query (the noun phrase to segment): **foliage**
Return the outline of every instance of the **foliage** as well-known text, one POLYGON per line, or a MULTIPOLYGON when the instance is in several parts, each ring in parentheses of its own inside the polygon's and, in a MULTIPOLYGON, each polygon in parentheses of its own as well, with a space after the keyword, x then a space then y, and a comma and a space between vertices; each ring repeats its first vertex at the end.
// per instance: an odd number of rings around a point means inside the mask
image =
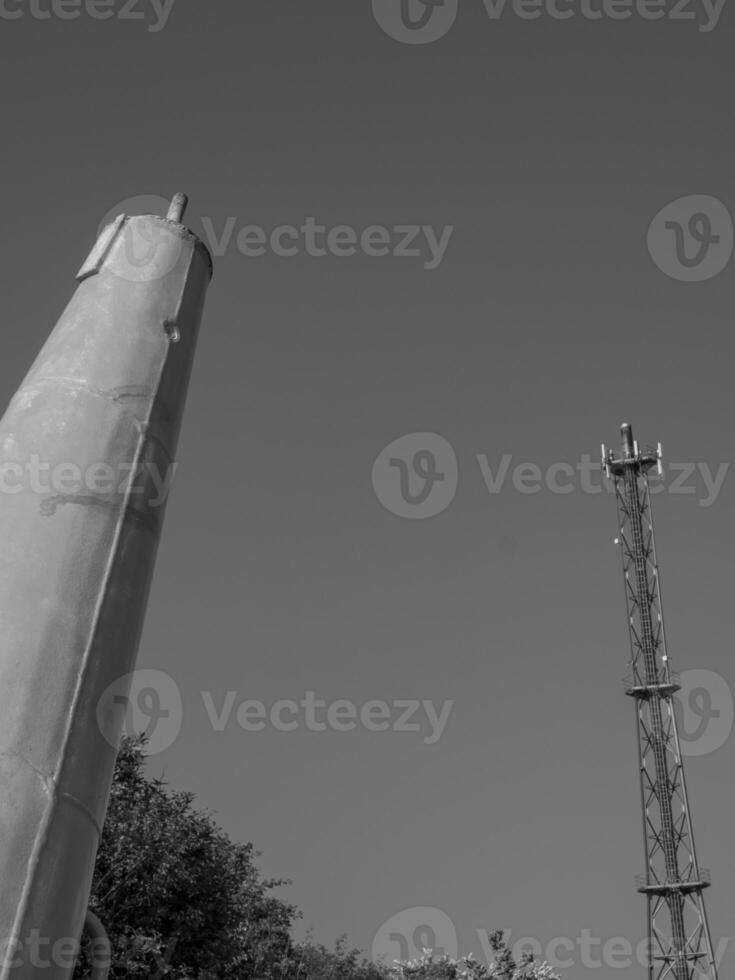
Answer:
POLYGON ((388 980, 386 970, 364 959, 358 949, 347 950, 345 938, 341 939, 336 943, 334 950, 329 950, 321 944, 317 944, 309 937, 305 942, 294 946, 290 960, 288 972, 284 973, 283 980, 388 980))
POLYGON ((488 968, 474 960, 471 955, 455 959, 445 955, 435 957, 431 950, 424 950, 422 956, 416 959, 397 963, 390 971, 390 980, 560 980, 546 963, 537 964, 532 954, 523 954, 519 963, 516 963, 511 951, 505 942, 501 930, 490 934, 489 939, 494 955, 494 961, 488 968))
MULTIPOLYGON (((494 961, 489 968, 466 956, 456 960, 443 956, 434 957, 429 949, 417 960, 397 963, 391 970, 365 960, 358 950, 349 950, 343 937, 331 951, 308 936, 302 943, 290 938, 299 911, 272 893, 287 881, 263 879, 255 863, 258 854, 251 845, 232 842, 208 812, 193 808, 193 794, 173 791, 161 779, 149 780, 145 775, 145 737, 124 737, 117 758, 109 806, 95 868, 90 905, 107 929, 113 949, 110 980, 353 980, 559 980, 546 964, 537 965, 529 954, 517 965, 500 932, 489 935, 494 961)), ((73 980, 88 980, 91 976, 91 944, 86 945, 77 965, 73 980)))
MULTIPOLYGON (((193 794, 171 791, 162 780, 148 780, 144 774, 144 737, 124 737, 116 765, 110 801, 95 869, 90 906, 106 927, 114 950, 110 979, 166 977, 178 980, 269 980, 274 964, 288 959, 292 947, 290 932, 298 910, 272 894, 272 889, 286 882, 262 878, 254 862, 257 855, 251 844, 234 843, 216 824, 209 813, 193 809, 193 794)), ((88 951, 81 957, 74 976, 80 980, 91 975, 88 951)))

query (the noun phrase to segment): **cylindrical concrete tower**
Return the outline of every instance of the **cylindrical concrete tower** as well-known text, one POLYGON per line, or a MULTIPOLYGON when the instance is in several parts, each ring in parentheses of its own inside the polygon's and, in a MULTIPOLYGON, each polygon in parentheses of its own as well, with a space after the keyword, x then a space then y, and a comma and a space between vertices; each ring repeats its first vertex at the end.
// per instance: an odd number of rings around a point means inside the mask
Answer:
POLYGON ((186 198, 177 194, 166 217, 121 215, 103 231, 78 276, 77 290, 0 423, 0 958, 0 980, 25 980, 42 975, 50 980, 66 980, 73 970, 73 947, 82 930, 125 705, 113 684, 134 667, 203 304, 212 271, 211 257, 202 242, 181 224, 186 198), (38 966, 39 948, 46 966, 38 966))

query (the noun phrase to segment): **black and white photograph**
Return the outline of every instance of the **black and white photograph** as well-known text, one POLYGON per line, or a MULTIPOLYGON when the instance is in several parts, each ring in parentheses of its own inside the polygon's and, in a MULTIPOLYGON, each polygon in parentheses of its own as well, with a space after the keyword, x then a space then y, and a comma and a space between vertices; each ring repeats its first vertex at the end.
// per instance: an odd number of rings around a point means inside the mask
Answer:
POLYGON ((0 980, 728 980, 735 973, 735 650, 729 613, 735 581, 735 260, 734 22, 726 0, 0 0, 1 269, 0 408, 0 980))

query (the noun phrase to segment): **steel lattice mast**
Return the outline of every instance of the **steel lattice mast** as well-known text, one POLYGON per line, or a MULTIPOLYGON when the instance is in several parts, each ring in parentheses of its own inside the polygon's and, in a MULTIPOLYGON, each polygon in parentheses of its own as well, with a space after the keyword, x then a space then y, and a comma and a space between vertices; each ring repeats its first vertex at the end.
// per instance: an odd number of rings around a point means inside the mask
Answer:
POLYGON ((630 673, 626 681, 626 692, 635 702, 646 866, 644 873, 637 878, 638 891, 646 896, 649 949, 648 980, 694 980, 700 978, 718 980, 702 890, 710 884, 710 874, 698 865, 672 695, 679 689, 678 676, 670 671, 663 620, 648 478, 649 471, 656 466, 661 473, 661 448, 640 450, 629 424, 623 424, 620 457, 602 447, 603 466, 614 483, 619 519, 619 537, 616 542, 621 548, 630 639, 630 673))

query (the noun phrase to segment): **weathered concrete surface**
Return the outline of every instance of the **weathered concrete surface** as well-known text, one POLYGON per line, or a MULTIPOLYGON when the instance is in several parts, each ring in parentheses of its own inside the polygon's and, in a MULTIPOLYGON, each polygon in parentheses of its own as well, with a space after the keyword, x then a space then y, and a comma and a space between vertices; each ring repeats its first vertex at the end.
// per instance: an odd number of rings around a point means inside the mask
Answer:
POLYGON ((69 941, 81 935, 115 756, 125 706, 99 700, 111 683, 133 669, 164 510, 149 475, 153 466, 162 477, 172 463, 206 289, 211 275, 211 260, 202 243, 176 221, 149 217, 120 217, 103 233, 79 276, 80 285, 0 423, 0 979, 25 980, 33 977, 66 980, 72 973, 69 941), (115 483, 105 479, 95 464, 109 464, 115 483), (84 485, 74 484, 67 464, 74 464, 84 485), (142 467, 148 478, 130 476, 142 467))

